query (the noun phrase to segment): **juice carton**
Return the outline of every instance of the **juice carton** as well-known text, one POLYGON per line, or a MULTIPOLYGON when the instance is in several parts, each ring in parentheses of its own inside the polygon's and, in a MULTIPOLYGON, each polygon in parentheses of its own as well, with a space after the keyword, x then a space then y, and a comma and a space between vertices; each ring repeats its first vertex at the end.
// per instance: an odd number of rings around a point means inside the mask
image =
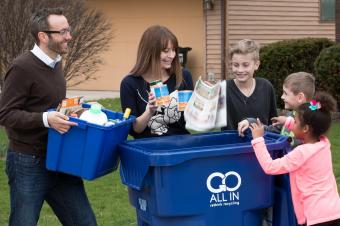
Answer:
POLYGON ((163 84, 161 80, 155 80, 157 81, 150 82, 150 91, 155 95, 156 99, 156 105, 159 106, 166 105, 170 103, 170 98, 168 88, 166 84, 163 84))

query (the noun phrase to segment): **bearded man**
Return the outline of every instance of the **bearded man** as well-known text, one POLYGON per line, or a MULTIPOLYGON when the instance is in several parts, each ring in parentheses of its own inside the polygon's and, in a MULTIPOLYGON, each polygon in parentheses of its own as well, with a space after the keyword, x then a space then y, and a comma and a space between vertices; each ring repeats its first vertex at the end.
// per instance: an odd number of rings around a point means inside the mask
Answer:
POLYGON ((65 226, 97 226, 96 220, 85 191, 83 182, 81 178, 65 174, 48 171, 45 166, 48 126, 62 133, 67 132, 71 126, 76 126, 76 123, 68 121, 68 117, 58 112, 48 112, 49 109, 55 109, 66 96, 66 83, 62 68, 61 55, 68 52, 68 42, 72 39, 71 28, 61 8, 40 9, 31 17, 31 32, 36 42, 33 49, 24 53, 15 59, 6 74, 0 101, 0 124, 4 126, 9 139, 9 147, 6 162, 6 172, 10 189, 10 207, 9 226, 36 226, 39 219, 40 211, 45 200, 49 204, 60 221, 65 226))

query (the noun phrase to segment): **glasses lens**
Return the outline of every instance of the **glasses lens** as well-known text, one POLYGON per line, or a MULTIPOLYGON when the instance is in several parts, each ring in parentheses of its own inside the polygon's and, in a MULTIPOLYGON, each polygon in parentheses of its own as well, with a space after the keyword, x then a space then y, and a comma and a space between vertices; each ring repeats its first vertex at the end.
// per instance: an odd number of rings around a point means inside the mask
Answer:
POLYGON ((64 36, 68 34, 71 34, 72 31, 70 26, 69 28, 60 30, 60 34, 64 36))

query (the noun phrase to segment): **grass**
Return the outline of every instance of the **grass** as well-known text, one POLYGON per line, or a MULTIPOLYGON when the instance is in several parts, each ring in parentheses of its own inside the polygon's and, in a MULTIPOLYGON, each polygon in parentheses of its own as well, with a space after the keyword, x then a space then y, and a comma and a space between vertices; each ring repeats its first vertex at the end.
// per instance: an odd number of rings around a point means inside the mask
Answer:
POLYGON ((4 157, 5 155, 8 143, 8 141, 6 133, 5 133, 3 128, 0 125, 0 159, 4 157))
POLYGON ((335 172, 338 188, 339 192, 340 190, 340 138, 340 122, 336 122, 338 123, 333 123, 333 125, 330 132, 328 136, 331 142, 331 144, 333 164, 334 174, 335 172))
MULTIPOLYGON (((85 187, 89 198, 100 226, 136 226, 135 210, 128 202, 127 188, 121 183, 118 170, 113 173, 90 182, 85 181, 85 187)), ((9 212, 9 194, 7 182, 7 178, 5 174, 5 161, 1 157, 1 153, 4 156, 7 145, 7 138, 2 128, 0 128, 0 225, 7 225, 7 221, 9 212)), ((329 137, 332 143, 333 164, 339 190, 340 190, 340 122, 338 122, 333 124, 329 137)), ((38 226, 59 226, 61 225, 48 205, 44 205, 41 214, 38 226)), ((119 99, 102 99, 99 102, 109 109, 121 112, 119 99)))
MULTIPOLYGON (((98 225, 103 226, 136 226, 135 211, 128 201, 127 188, 121 183, 119 173, 120 172, 116 171, 113 173, 92 181, 85 181, 85 187, 90 201, 98 221, 98 225)), ((0 225, 2 226, 7 225, 9 212, 9 189, 6 183, 7 178, 4 172, 5 162, 6 161, 0 160, 0 225)), ((49 206, 45 204, 42 210, 38 226, 61 226, 61 225, 49 206)))

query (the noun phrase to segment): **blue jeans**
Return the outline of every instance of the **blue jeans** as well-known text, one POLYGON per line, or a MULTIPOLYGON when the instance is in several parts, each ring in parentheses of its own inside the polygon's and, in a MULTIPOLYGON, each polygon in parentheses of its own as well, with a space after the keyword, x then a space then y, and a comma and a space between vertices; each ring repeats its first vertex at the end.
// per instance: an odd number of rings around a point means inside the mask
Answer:
POLYGON ((81 178, 65 174, 48 171, 45 166, 45 159, 31 155, 14 152, 9 150, 7 154, 6 167, 6 173, 8 177, 10 189, 10 209, 9 226, 36 226, 39 219, 40 212, 44 201, 48 203, 60 221, 65 226, 97 226, 96 220, 85 191, 83 182, 81 178))

